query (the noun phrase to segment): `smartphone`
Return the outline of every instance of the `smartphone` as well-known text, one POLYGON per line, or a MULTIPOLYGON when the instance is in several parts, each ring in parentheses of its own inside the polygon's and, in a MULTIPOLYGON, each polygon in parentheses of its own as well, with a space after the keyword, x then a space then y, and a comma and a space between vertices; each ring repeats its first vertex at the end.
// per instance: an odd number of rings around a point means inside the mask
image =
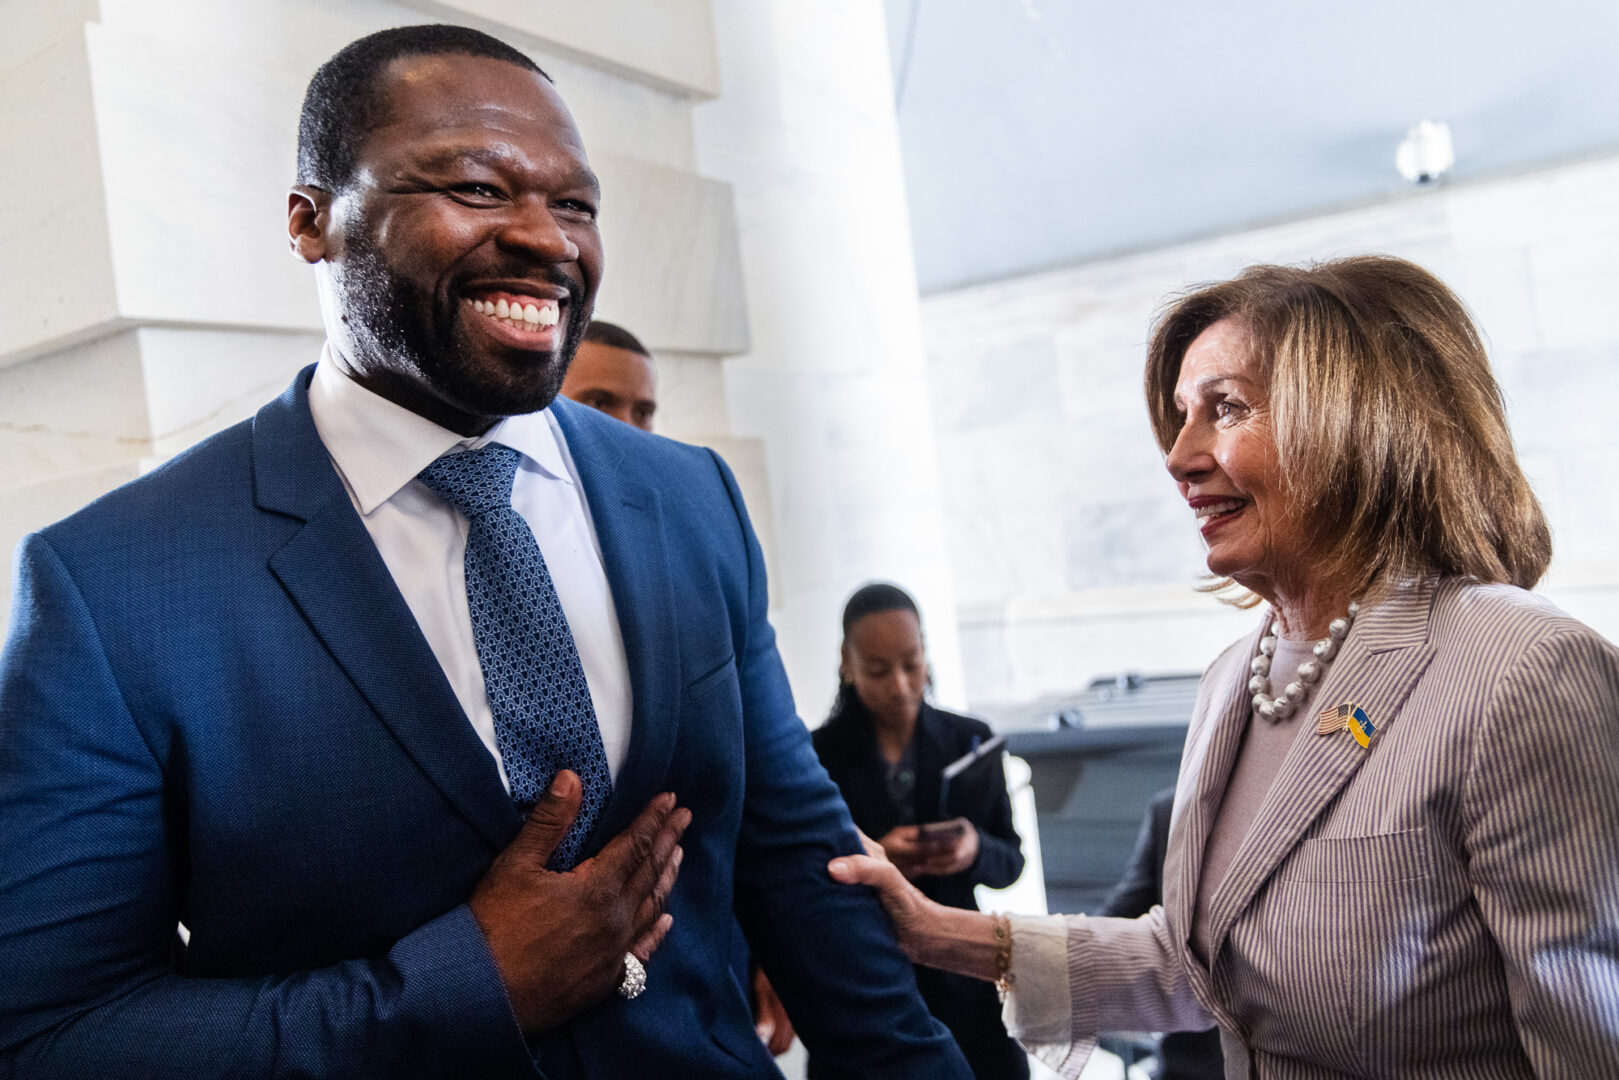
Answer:
POLYGON ((922 824, 918 826, 919 833, 918 838, 921 845, 928 848, 945 849, 953 847, 965 833, 966 823, 958 820, 922 824))

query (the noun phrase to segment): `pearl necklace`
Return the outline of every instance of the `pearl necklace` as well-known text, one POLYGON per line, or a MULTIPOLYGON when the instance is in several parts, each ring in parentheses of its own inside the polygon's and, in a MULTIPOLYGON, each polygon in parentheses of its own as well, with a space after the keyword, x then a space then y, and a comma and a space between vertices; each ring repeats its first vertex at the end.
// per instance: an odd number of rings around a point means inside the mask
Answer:
POLYGON ((1336 618, 1329 624, 1327 637, 1315 642, 1312 651, 1314 658, 1298 664, 1295 680, 1287 684, 1280 695, 1272 697, 1270 676, 1272 660, 1277 648, 1277 635, 1269 631, 1259 642, 1259 653, 1253 657, 1250 667, 1252 674, 1248 684, 1254 710, 1267 721, 1277 724, 1290 718, 1337 654, 1359 611, 1359 604, 1352 602, 1348 607, 1347 617, 1336 618))

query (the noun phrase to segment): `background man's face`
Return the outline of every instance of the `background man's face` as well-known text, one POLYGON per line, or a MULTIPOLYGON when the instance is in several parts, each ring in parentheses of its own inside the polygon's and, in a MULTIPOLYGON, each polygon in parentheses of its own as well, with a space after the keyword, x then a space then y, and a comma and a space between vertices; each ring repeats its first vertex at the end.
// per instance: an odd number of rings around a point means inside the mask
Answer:
POLYGON ((650 432, 656 407, 656 376, 653 360, 642 353, 585 340, 578 347, 562 387, 563 395, 608 414, 621 421, 650 432))
POLYGON ((548 81, 523 67, 490 58, 451 56, 406 57, 390 65, 379 88, 388 106, 385 118, 357 147, 355 179, 331 201, 328 302, 341 320, 333 343, 361 384, 443 425, 466 434, 483 430, 497 417, 539 410, 552 402, 590 317, 603 263, 596 218, 599 189, 570 116, 548 81))

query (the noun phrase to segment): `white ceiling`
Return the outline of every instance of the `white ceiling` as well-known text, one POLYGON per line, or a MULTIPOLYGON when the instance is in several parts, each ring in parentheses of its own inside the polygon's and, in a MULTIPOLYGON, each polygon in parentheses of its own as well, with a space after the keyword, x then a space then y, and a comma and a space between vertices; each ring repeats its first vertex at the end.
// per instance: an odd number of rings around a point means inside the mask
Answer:
POLYGON ((1450 183, 1525 169, 1572 157, 1619 150, 1619 0, 1339 0, 1140 0, 1104 4, 1077 0, 885 0, 919 278, 925 294, 1350 204, 1392 197, 1420 197, 1394 170, 1394 150, 1408 128, 1425 117, 1450 123, 1457 160, 1450 183))

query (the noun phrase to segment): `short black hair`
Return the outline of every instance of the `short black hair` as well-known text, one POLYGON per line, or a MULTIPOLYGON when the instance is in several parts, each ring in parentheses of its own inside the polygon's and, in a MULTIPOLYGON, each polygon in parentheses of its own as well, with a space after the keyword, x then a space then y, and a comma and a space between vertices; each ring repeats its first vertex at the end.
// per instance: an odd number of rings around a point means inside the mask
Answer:
POLYGON ((915 602, 907 592, 892 583, 872 582, 861 587, 854 592, 846 603, 842 618, 842 629, 846 637, 859 620, 869 615, 890 611, 908 611, 920 618, 920 612, 915 602))
POLYGON ((582 340, 613 348, 621 349, 632 352, 651 358, 651 353, 631 332, 616 324, 600 319, 593 319, 587 326, 582 340))
MULTIPOLYGON (((921 616, 914 599, 902 588, 887 582, 870 582, 857 589, 846 602, 842 617, 842 626, 845 644, 854 625, 867 616, 890 611, 907 611, 915 615, 920 626, 921 616)), ((861 701, 853 683, 846 678, 840 663, 838 678, 838 689, 828 721, 855 722, 870 723, 869 712, 861 701)), ((931 686, 931 668, 928 681, 931 686)))
POLYGON ((340 191, 352 178, 355 165, 355 146, 361 134, 380 122, 384 103, 375 92, 380 73, 394 60, 410 56, 459 55, 490 58, 515 64, 550 80, 550 76, 524 53, 492 36, 470 28, 442 23, 389 28, 363 37, 347 45, 317 69, 308 86, 300 115, 296 181, 332 192, 340 191))

